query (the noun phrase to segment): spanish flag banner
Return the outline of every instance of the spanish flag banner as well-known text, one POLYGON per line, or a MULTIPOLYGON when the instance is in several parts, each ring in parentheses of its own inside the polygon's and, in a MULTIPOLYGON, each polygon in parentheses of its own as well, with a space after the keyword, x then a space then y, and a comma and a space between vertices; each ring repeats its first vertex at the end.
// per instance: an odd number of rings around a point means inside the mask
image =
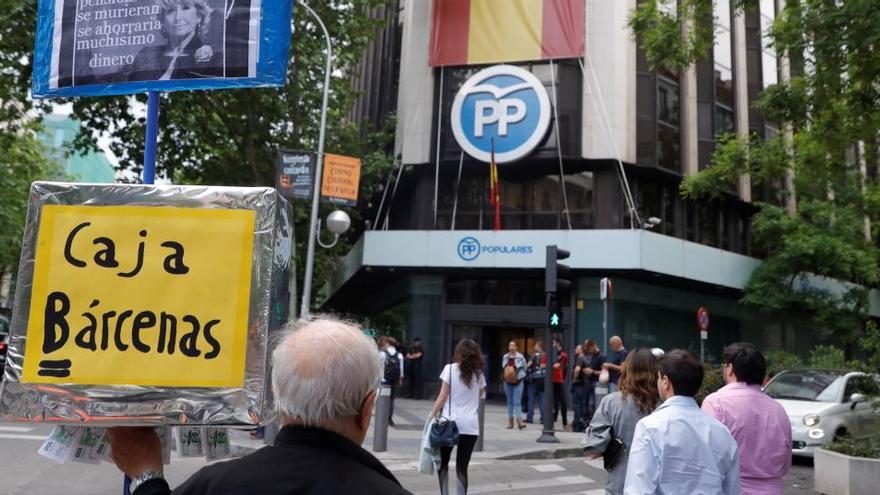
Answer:
POLYGON ((584 49, 585 0, 435 0, 433 9, 430 66, 469 65, 582 57, 584 49))

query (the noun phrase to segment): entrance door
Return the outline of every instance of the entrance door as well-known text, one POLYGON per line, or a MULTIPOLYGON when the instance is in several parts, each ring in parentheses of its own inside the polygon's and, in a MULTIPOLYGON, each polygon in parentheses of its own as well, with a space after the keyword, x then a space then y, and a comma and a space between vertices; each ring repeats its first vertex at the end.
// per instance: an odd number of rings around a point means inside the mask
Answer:
POLYGON ((526 327, 466 325, 452 325, 452 340, 450 350, 454 348, 461 339, 468 338, 477 342, 481 349, 485 360, 484 370, 487 380, 487 396, 491 399, 504 398, 502 357, 508 352, 508 343, 512 341, 516 342, 519 352, 527 358, 530 354, 537 336, 541 335, 540 330, 526 327))

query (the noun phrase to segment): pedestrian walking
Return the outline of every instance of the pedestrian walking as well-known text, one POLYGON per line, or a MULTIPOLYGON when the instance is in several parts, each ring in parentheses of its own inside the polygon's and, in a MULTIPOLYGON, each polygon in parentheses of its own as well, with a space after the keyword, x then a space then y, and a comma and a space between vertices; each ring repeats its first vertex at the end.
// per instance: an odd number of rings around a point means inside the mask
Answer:
POLYGON ((404 357, 396 348, 397 342, 392 336, 384 336, 379 338, 380 353, 379 351, 379 358, 383 371, 381 384, 386 385, 390 388, 390 395, 388 425, 394 426, 393 416, 395 397, 399 392, 399 388, 402 386, 404 378, 404 357))
POLYGON ((755 345, 747 343, 736 343, 724 348, 721 360, 725 386, 705 399, 702 405, 702 410, 725 425, 729 429, 739 448, 740 458, 740 480, 743 495, 782 495, 784 491, 784 479, 791 466, 792 433, 790 421, 784 408, 760 389, 767 371, 765 358, 755 345))
POLYGON ((644 348, 638 348, 629 354, 622 366, 619 391, 605 396, 594 414, 582 443, 587 457, 598 458, 607 452, 609 456, 613 455, 614 447, 609 448, 613 442, 621 442, 620 456, 615 460, 610 457, 606 463, 606 469, 610 469, 606 484, 606 493, 612 495, 623 495, 628 461, 627 452, 633 444, 633 436, 637 423, 655 409, 659 401, 656 360, 650 351, 644 348))
POLYGON ((611 351, 608 356, 607 362, 602 366, 609 371, 609 392, 617 392, 620 375, 621 367, 627 356, 628 352, 623 343, 621 337, 614 335, 609 340, 609 344, 611 351))
MULTIPOLYGON (((480 398, 485 396, 486 380, 482 372, 484 361, 480 348, 473 340, 463 339, 456 346, 452 363, 445 366, 440 375, 441 389, 431 412, 432 419, 442 413, 448 419, 455 422, 459 432, 459 442, 456 447, 456 473, 457 477, 456 490, 457 495, 466 495, 468 486, 468 465, 479 433, 478 414, 480 398)), ((441 455, 441 463, 438 473, 441 495, 449 495, 448 478, 448 467, 453 447, 442 447, 440 451, 441 455)))
POLYGON ((533 353, 528 362, 527 369, 527 412, 526 423, 534 423, 534 412, 536 405, 540 413, 540 422, 543 423, 544 411, 543 396, 544 398, 544 383, 547 360, 546 354, 543 349, 543 345, 540 341, 536 341, 533 347, 533 353))
POLYGON ((504 384, 504 390, 506 398, 508 421, 507 429, 512 429, 514 426, 514 418, 517 426, 520 430, 525 429, 525 425, 522 421, 521 414, 521 402, 526 374, 526 361, 523 355, 518 352, 518 348, 515 341, 510 341, 508 345, 508 353, 503 356, 502 360, 502 364, 504 384))
MULTIPOLYGON (((369 428, 381 372, 374 341, 362 333, 361 327, 324 316, 316 316, 314 320, 299 322, 294 330, 285 333, 272 353, 271 383, 277 412, 282 426, 274 443, 242 458, 216 463, 203 468, 173 491, 178 495, 296 494, 305 495, 345 494, 353 493, 370 495, 409 494, 379 460, 361 447, 369 428)), ((169 495, 171 491, 163 476, 162 450, 159 438, 153 428, 119 427, 110 430, 112 457, 118 468, 133 479, 131 495, 169 495)))
POLYGON ((587 381, 586 395, 587 395, 587 413, 588 419, 592 417, 597 408, 597 399, 596 388, 598 384, 600 374, 606 361, 606 356, 601 351, 596 342, 589 338, 584 344, 586 353, 589 357, 590 362, 589 366, 583 373, 587 381))
POLYGON ((552 376, 554 407, 553 415, 554 425, 557 420, 560 412, 562 416, 562 424, 564 429, 568 428, 567 413, 568 403, 564 386, 568 363, 568 356, 563 347, 561 337, 557 335, 553 339, 553 345, 556 352, 557 356, 552 366, 552 376))
POLYGON ((412 342, 412 345, 407 353, 405 357, 409 367, 406 377, 409 384, 409 397, 416 400, 421 400, 423 387, 422 382, 422 364, 424 353, 420 337, 415 337, 412 342))
POLYGON ((626 495, 700 493, 726 495, 740 495, 739 460, 737 444, 725 426, 700 410, 694 398, 703 381, 703 366, 692 354, 683 350, 672 350, 657 361, 657 384, 662 404, 651 414, 640 420, 636 426, 629 455, 624 491, 626 495))
POLYGON ((589 360, 586 356, 582 345, 577 345, 574 352, 572 375, 570 388, 573 414, 572 431, 581 433, 586 430, 587 422, 586 418, 587 410, 587 402, 586 392, 587 378, 584 377, 584 372, 589 366, 589 360))

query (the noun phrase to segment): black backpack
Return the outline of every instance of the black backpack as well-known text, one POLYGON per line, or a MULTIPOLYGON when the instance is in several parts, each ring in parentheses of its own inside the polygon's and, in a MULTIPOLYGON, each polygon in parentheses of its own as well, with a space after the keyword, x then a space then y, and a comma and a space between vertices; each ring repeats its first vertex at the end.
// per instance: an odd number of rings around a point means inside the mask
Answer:
POLYGON ((384 378, 386 382, 393 385, 398 383, 401 377, 400 366, 401 363, 400 358, 400 353, 395 350, 395 354, 389 354, 386 352, 384 367, 384 378))

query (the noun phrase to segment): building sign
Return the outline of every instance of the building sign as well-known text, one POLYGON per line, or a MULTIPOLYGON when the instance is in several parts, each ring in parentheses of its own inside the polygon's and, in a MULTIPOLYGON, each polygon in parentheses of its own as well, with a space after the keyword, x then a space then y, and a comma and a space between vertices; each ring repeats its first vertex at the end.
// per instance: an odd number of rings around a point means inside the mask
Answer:
POLYGON ((283 85, 286 76, 290 34, 291 0, 43 0, 39 0, 34 62, 33 97, 42 97, 128 94, 140 92, 283 85))
POLYGON ((312 173, 315 156, 314 152, 279 150, 277 161, 276 180, 276 188, 284 197, 292 199, 310 199, 312 194, 312 173))
POLYGON ((481 70, 465 82, 455 97, 451 113, 451 125, 456 141, 467 154, 478 160, 489 162, 493 145, 496 163, 512 162, 527 155, 545 138, 551 118, 551 107, 546 89, 537 77, 522 68, 508 65, 498 65, 481 70))
POLYGON ((118 206, 43 205, 39 225, 22 382, 85 385, 134 385, 176 387, 242 387, 244 378, 255 220, 255 211, 201 208, 118 206))
POLYGON ((465 261, 474 261, 482 254, 519 255, 531 255, 534 251, 534 247, 530 245, 510 244, 512 245, 485 244, 481 244, 477 238, 469 236, 461 239, 458 244, 457 251, 459 258, 465 261))
POLYGON ((328 202, 353 206, 357 204, 361 166, 361 160, 357 158, 327 153, 324 159, 324 168, 322 176, 321 194, 328 202))

